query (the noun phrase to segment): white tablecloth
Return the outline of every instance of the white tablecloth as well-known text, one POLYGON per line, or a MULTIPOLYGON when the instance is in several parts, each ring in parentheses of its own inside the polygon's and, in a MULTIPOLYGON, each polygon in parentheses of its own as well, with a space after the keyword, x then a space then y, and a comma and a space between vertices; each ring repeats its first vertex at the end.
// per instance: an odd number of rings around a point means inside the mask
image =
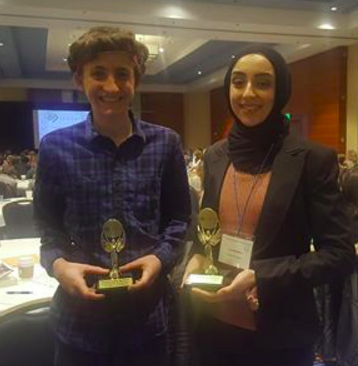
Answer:
MULTIPOLYGON (((31 279, 23 280, 19 278, 17 268, 9 275, 6 278, 0 279, 0 317, 12 311, 20 308, 24 306, 51 300, 58 285, 56 280, 48 276, 44 269, 37 263, 34 270, 34 277, 31 279)), ((0 259, 16 257, 35 254, 39 255, 40 241, 39 237, 29 239, 0 240, 0 259)))
POLYGON ((17 180, 17 187, 18 191, 19 189, 24 191, 32 188, 31 187, 32 180, 17 180))

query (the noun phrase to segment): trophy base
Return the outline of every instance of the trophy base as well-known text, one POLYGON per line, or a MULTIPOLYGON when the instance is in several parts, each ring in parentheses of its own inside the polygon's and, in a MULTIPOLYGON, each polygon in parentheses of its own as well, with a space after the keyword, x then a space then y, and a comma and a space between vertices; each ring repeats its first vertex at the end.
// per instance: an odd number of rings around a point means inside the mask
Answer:
POLYGON ((133 278, 131 277, 119 277, 121 278, 113 279, 108 278, 106 279, 99 279, 96 285, 96 292, 102 294, 127 291, 128 287, 132 285, 133 283, 133 278))
POLYGON ((220 275, 195 274, 190 274, 187 279, 185 285, 192 288, 192 287, 196 287, 207 291, 211 291, 214 292, 224 286, 224 276, 220 275))

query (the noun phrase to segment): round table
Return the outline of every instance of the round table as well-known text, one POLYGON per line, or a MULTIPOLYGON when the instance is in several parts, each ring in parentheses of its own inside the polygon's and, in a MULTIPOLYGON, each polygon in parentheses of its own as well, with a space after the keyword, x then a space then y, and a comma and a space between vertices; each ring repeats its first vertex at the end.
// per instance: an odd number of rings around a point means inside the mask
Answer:
MULTIPOLYGON (((58 285, 58 283, 55 279, 48 276, 45 270, 41 267, 39 263, 35 263, 33 278, 24 280, 20 279, 18 275, 18 269, 14 266, 12 273, 4 278, 0 279, 0 318, 12 312, 20 310, 22 308, 31 308, 31 305, 36 306, 40 304, 44 305, 49 304, 58 285)), ((0 259, 4 262, 16 265, 17 258, 22 256, 32 255, 39 259, 40 238, 0 240, 0 259)))

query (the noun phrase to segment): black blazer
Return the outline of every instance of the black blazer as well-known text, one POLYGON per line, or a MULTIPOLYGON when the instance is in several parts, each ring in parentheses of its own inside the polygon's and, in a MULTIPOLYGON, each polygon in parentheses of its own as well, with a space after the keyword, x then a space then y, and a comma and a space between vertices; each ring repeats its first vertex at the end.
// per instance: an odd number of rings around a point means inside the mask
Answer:
MULTIPOLYGON (((294 347, 314 343, 318 330, 318 322, 312 287, 326 283, 350 273, 353 268, 355 257, 354 249, 349 232, 350 223, 337 182, 338 174, 338 167, 336 155, 333 150, 315 143, 301 140, 293 136, 287 136, 284 140, 281 148, 274 160, 271 178, 256 229, 251 267, 255 270, 256 274, 260 307, 256 314, 258 335, 262 335, 266 346, 270 348, 294 347), (310 253, 310 245, 312 238, 316 251, 310 253)), ((204 193, 202 208, 210 207, 218 211, 220 194, 223 182, 229 163, 227 152, 227 140, 222 140, 210 147, 204 156, 204 193)))

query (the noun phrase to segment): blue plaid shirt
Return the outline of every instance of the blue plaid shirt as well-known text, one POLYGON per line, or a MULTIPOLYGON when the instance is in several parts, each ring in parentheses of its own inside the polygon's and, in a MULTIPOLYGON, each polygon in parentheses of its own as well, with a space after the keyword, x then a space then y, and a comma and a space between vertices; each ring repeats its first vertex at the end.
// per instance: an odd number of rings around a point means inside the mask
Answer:
MULTIPOLYGON (((41 141, 34 197, 35 218, 42 233, 41 262, 51 276, 53 262, 60 257, 72 262, 93 264, 107 268, 111 267, 109 255, 101 248, 100 237, 103 225, 110 217, 122 221, 126 235, 125 249, 120 253, 120 265, 148 254, 155 254, 162 261, 162 272, 158 279, 149 289, 130 295, 126 293, 118 304, 111 301, 91 301, 70 297, 60 286, 54 297, 52 308, 52 318, 57 336, 64 342, 85 350, 105 352, 119 345, 140 344, 150 337, 162 334, 166 331, 167 321, 164 290, 166 275, 172 268, 182 248, 182 240, 185 234, 190 214, 190 202, 185 164, 178 135, 168 128, 154 125, 132 118, 133 135, 118 147, 109 139, 94 131, 90 113, 87 120, 79 124, 47 134, 41 141)), ((89 278, 89 282, 96 280, 89 278)))

